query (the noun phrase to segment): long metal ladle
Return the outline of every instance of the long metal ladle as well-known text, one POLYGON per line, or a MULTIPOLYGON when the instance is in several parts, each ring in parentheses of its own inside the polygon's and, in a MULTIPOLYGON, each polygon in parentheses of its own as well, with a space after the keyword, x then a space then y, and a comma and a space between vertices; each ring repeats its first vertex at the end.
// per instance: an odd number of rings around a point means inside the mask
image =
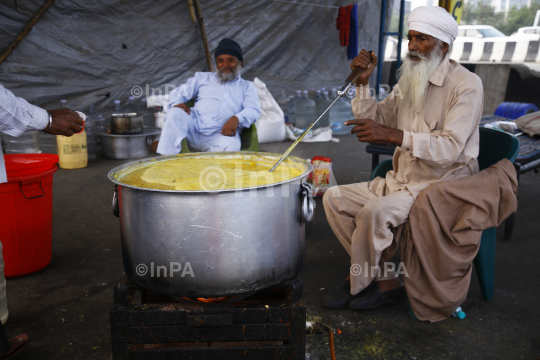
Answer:
MULTIPOLYGON (((304 137, 313 127, 329 110, 338 100, 341 96, 345 95, 347 91, 356 81, 360 75, 367 68, 356 67, 351 73, 346 80, 343 86, 337 92, 337 97, 333 101, 323 112, 297 139, 287 150, 276 163, 269 172, 273 172, 280 164, 291 152, 304 137)), ((372 51, 369 51, 371 57, 372 51)))

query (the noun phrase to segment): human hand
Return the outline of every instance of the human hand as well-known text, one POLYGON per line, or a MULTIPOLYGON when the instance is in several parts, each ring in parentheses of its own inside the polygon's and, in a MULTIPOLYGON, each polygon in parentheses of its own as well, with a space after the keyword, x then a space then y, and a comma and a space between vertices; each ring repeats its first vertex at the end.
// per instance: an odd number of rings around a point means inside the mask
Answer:
POLYGON ((233 116, 226 122, 222 129, 221 134, 225 135, 226 136, 235 136, 238 128, 239 120, 236 116, 233 116))
POLYGON ((351 130, 351 134, 356 133, 360 142, 367 142, 375 144, 386 144, 390 143, 398 146, 402 146, 403 136, 403 131, 379 124, 370 119, 357 119, 353 120, 345 121, 345 125, 355 125, 351 130))
POLYGON ((364 49, 362 49, 357 57, 355 57, 351 63, 350 67, 352 71, 359 67, 365 69, 358 78, 356 82, 356 86, 368 86, 369 78, 373 72, 376 66, 377 62, 377 57, 374 52, 369 52, 364 49))
POLYGON ((81 131, 83 127, 83 120, 75 111, 65 108, 60 109, 48 110, 48 112, 52 118, 52 123, 49 129, 49 125, 42 131, 54 135, 62 135, 70 137, 75 133, 77 133, 81 131))
POLYGON ((184 103, 180 104, 179 104, 172 106, 178 108, 179 108, 183 110, 189 115, 191 110, 191 108, 189 107, 184 103))

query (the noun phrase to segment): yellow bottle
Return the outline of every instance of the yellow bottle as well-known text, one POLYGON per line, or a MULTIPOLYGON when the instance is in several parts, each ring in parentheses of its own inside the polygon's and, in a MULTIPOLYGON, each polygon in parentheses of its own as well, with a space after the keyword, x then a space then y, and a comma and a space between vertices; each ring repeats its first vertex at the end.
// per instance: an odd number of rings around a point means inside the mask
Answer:
POLYGON ((87 136, 84 130, 81 132, 68 137, 61 135, 57 135, 57 140, 59 163, 60 168, 65 169, 77 169, 86 167, 88 163, 87 142, 87 136))

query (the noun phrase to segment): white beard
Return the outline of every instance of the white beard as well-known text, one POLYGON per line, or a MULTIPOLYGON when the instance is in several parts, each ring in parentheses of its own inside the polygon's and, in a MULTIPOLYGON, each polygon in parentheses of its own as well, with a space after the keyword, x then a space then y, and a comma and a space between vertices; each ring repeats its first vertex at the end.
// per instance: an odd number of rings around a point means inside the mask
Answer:
POLYGON ((240 76, 242 65, 239 61, 236 67, 233 71, 229 72, 226 73, 222 71, 224 69, 216 69, 216 73, 219 81, 221 83, 223 83, 235 80, 240 76))
POLYGON ((429 84, 429 80, 440 64, 443 57, 442 50, 439 46, 436 46, 427 57, 417 52, 408 52, 402 65, 398 70, 397 74, 399 79, 399 89, 403 97, 398 97, 397 102, 396 109, 402 99, 412 107, 412 109, 416 109, 423 104, 429 84), (420 61, 410 60, 412 55, 419 57, 420 61))

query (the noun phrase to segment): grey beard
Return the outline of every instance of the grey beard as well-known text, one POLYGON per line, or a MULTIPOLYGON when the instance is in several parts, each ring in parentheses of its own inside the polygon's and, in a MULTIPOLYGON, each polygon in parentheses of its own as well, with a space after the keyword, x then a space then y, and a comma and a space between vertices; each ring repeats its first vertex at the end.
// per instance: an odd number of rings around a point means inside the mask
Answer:
POLYGON ((233 71, 225 73, 222 70, 224 69, 216 69, 216 73, 219 81, 221 83, 223 83, 236 80, 240 75, 242 67, 241 63, 239 62, 235 69, 233 69, 233 71))
POLYGON ((411 107, 414 111, 423 104, 429 84, 429 80, 440 64, 443 57, 441 46, 436 46, 427 57, 417 52, 408 52, 406 58, 397 73, 399 80, 399 89, 404 98, 398 97, 396 104, 396 109, 403 98, 411 107), (411 55, 418 56, 421 60, 418 62, 411 60, 411 55))

